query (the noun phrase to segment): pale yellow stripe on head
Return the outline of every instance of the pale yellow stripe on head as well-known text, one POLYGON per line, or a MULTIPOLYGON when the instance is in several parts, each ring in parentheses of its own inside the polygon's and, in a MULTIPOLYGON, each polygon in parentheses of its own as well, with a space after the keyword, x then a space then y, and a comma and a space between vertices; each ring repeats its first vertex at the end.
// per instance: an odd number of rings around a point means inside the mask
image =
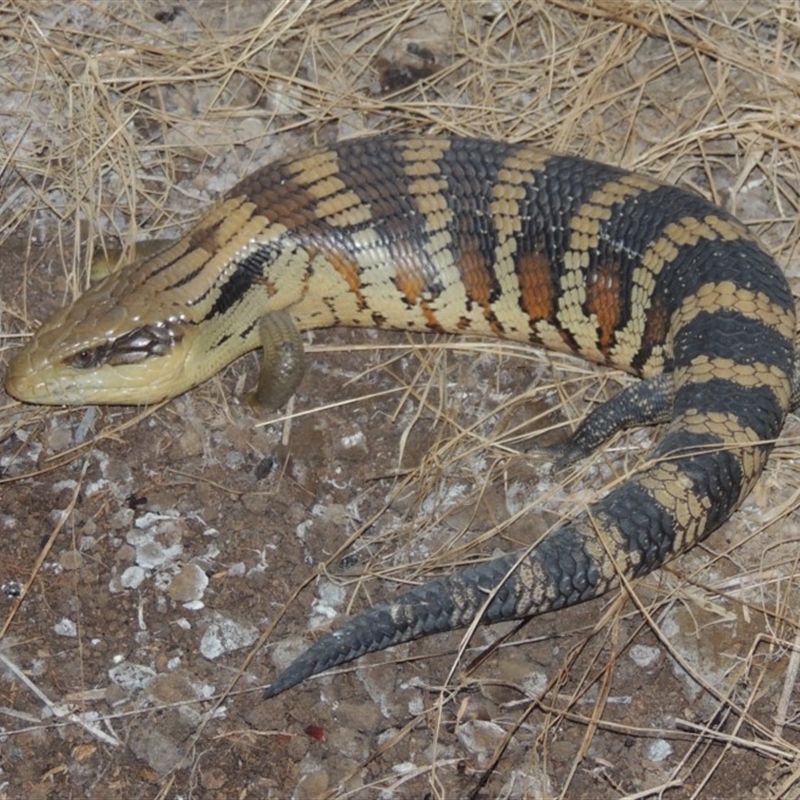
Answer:
MULTIPOLYGON (((208 254, 204 250, 194 249, 187 252, 173 263, 168 270, 159 274, 148 283, 149 290, 153 292, 163 310, 172 309, 174 317, 195 322, 204 319, 208 307, 205 303, 201 305, 195 304, 199 296, 198 282, 205 288, 213 279, 207 265, 210 260, 208 254), (178 286, 173 285, 185 275, 191 274, 199 270, 202 279, 193 281, 193 286, 182 284, 178 286)), ((136 277, 133 273, 120 272, 118 281, 113 292, 120 301, 116 305, 120 315, 131 314, 130 294, 142 291, 140 285, 130 286, 129 276, 136 277), (129 305, 123 305, 123 301, 127 301, 129 305)), ((132 323, 137 321, 151 309, 144 307, 141 314, 137 311, 131 318, 132 323)), ((141 295, 140 302, 151 294, 141 295)))
MULTIPOLYGON (((236 231, 236 226, 244 223, 251 217, 255 209, 254 203, 248 202, 247 197, 242 196, 227 199, 212 206, 196 224, 180 239, 181 243, 186 243, 187 248, 202 248, 210 255, 214 253, 220 245, 225 243, 236 231)), ((145 265, 150 272, 160 272, 163 265, 163 255, 146 260, 145 265)), ((168 256, 177 244, 167 251, 164 256, 168 256)))
MULTIPOLYGON (((119 272, 117 280, 118 296, 127 300, 126 294, 146 283, 154 291, 162 292, 184 281, 186 276, 193 273, 206 263, 225 245, 231 234, 231 219, 235 220, 234 225, 247 221, 254 207, 240 197, 227 200, 212 207, 197 224, 178 241, 163 252, 145 261, 140 268, 119 272)), ((168 290, 175 293, 179 304, 191 303, 200 293, 197 289, 181 286, 168 290)), ((201 272, 206 285, 214 280, 215 276, 206 269, 201 272)))
MULTIPOLYGON (((198 235, 200 231, 205 231, 216 227, 220 222, 228 219, 239 212, 243 206, 253 206, 245 195, 228 198, 220 202, 215 203, 189 231, 187 235, 198 235)), ((251 211, 246 212, 248 216, 253 213, 251 211)))

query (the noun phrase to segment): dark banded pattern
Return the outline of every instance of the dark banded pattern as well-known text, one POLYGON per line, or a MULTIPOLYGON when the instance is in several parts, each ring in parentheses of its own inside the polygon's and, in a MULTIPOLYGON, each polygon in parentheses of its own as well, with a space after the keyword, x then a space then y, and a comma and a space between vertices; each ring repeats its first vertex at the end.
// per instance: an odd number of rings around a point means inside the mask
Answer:
POLYGON ((644 468, 525 554, 512 554, 421 586, 356 618, 315 644, 267 689, 272 697, 319 671, 400 642, 469 624, 480 613, 486 623, 540 613, 590 599, 681 554, 724 522, 753 487, 793 400, 795 310, 787 282, 775 262, 737 220, 700 197, 641 175, 525 145, 462 138, 383 136, 346 142, 278 162, 247 177, 184 238, 143 263, 111 276, 45 325, 11 364, 5 383, 10 393, 31 403, 153 402, 189 389, 260 343, 267 350, 256 398, 276 406, 290 395, 302 374, 301 330, 338 325, 496 336, 575 353, 589 360, 616 366, 647 379, 590 415, 563 452, 566 462, 582 456, 624 425, 670 420, 669 429, 644 468))

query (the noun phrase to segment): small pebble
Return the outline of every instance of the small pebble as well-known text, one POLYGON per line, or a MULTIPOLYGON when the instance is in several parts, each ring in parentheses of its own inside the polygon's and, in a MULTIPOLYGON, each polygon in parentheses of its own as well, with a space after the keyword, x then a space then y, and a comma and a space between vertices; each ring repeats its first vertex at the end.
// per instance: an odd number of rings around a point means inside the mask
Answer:
POLYGON ((167 589, 167 593, 176 603, 188 603, 201 600, 209 581, 208 576, 198 565, 191 563, 185 566, 174 576, 167 589))

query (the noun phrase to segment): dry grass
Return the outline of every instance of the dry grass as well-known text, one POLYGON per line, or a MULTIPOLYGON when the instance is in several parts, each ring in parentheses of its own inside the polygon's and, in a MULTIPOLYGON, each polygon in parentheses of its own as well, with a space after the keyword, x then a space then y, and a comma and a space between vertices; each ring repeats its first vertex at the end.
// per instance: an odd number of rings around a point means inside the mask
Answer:
MULTIPOLYGON (((173 19, 162 2, 0 1, 0 248, 24 255, 22 272, 5 271, 0 289, 0 371, 7 354, 43 315, 81 291, 93 253, 155 236, 174 236, 217 195, 255 167, 304 145, 381 130, 448 131, 536 143, 637 169, 694 188, 753 224, 794 283, 800 286, 800 116, 800 5, 799 1, 584 2, 291 0, 175 3, 173 19), (387 63, 424 71, 423 80, 386 91, 387 63), (30 289, 48 284, 49 298, 30 289)), ((504 734, 467 782, 470 791, 508 797, 576 797, 590 781, 607 797, 698 797, 738 790, 736 764, 755 752, 758 771, 744 788, 760 797, 798 798, 796 555, 800 485, 796 422, 791 421, 765 475, 746 507, 706 551, 634 589, 632 602, 617 601, 587 617, 573 617, 559 636, 567 643, 541 691, 502 705, 504 734), (644 681, 628 719, 609 712, 621 660, 645 633, 704 688, 705 703, 695 719, 661 718, 644 681), (701 640, 717 623, 732 621, 753 634, 724 675, 707 676, 668 627, 676 609, 701 640), (681 756, 620 772, 620 741, 667 739, 681 756)), ((570 362, 491 343, 440 342, 428 347, 389 345, 354 383, 361 403, 381 403, 397 428, 396 450, 383 468, 399 475, 391 502, 375 501, 372 514, 322 566, 335 572, 341 555, 363 545, 370 554, 367 572, 350 583, 349 603, 359 602, 385 580, 411 581, 461 562, 476 549, 487 555, 497 541, 529 544, 527 522, 536 510, 540 531, 624 476, 636 461, 626 438, 559 483, 519 454, 527 434, 555 424, 545 413, 556 401, 573 420, 620 378, 570 362), (459 388, 459 353, 468 348, 475 363, 498 364, 494 386, 459 388), (500 373, 509 362, 543 379, 523 397, 504 393, 500 373), (371 399, 361 382, 376 373, 393 375, 392 393, 371 399), (477 511, 495 486, 510 514, 498 520, 477 511), (420 435, 433 440, 425 458, 409 467, 403 454, 420 435), (512 495, 538 481, 536 494, 512 495), (372 524, 382 535, 364 537, 372 524)), ((436 741, 473 714, 473 699, 453 700, 455 687, 492 692, 486 673, 447 656, 434 667, 453 681, 371 750, 371 758, 322 787, 331 796, 455 796, 466 791, 457 770, 462 751, 436 741), (420 727, 429 729, 433 747, 402 771, 402 747, 415 748, 420 727)), ((51 442, 57 412, 20 408, 7 399, 0 416, 3 495, 22 491, 31 478, 64 469, 102 443, 132 442, 139 416, 110 417, 97 435, 33 467, 20 467, 32 442, 51 442)), ((59 727, 12 714, 22 682, 0 683, 0 728, 12 743, 25 730, 57 738, 59 727)), ((167 797, 212 794, 202 781, 199 758, 143 793, 167 797)), ((5 564, 0 584, 11 574, 36 592, 43 558, 5 564)), ((10 761, 1 762, 0 798, 51 779, 17 781, 10 761)), ((122 768, 118 751, 88 729, 87 740, 107 747, 97 769, 102 775, 122 768)), ((204 390, 223 419, 241 416, 216 385, 204 390)), ((14 636, 26 606, 9 602, 3 634, 14 636)), ((197 725, 190 755, 215 746, 197 725)), ((118 731, 126 716, 144 710, 107 714, 107 724, 118 731)), ((537 642, 499 643, 511 655, 537 642)), ((236 662, 243 674, 258 650, 236 662)), ((276 798, 293 786, 268 787, 276 798)), ((61 528, 53 526, 46 555, 61 528)))

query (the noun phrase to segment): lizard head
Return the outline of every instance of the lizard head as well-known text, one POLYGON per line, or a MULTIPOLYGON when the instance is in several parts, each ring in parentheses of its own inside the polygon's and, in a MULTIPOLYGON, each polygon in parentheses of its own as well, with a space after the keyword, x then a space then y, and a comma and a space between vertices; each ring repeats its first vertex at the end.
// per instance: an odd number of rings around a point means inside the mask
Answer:
POLYGON ((196 382, 185 379, 185 367, 191 346, 191 336, 186 335, 190 324, 179 314, 165 314, 136 301, 136 293, 131 291, 124 303, 118 303, 119 296, 132 288, 112 275, 82 295, 73 304, 55 313, 11 359, 5 378, 5 387, 10 395, 22 401, 43 404, 73 404, 96 403, 141 404, 156 402, 190 388, 196 382))

